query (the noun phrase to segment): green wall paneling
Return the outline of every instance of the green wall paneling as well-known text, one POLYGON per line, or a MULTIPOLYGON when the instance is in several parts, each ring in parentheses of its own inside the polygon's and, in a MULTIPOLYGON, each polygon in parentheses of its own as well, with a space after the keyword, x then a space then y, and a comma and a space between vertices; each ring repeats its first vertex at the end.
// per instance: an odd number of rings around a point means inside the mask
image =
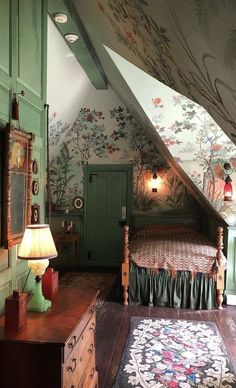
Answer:
POLYGON ((39 136, 43 136, 44 112, 44 108, 42 106, 42 103, 40 103, 41 106, 37 106, 33 104, 25 98, 21 98, 19 102, 20 122, 21 127, 25 130, 31 132, 38 135, 39 136))
POLYGON ((35 141, 33 142, 32 159, 32 160, 36 160, 38 164, 38 172, 39 173, 35 174, 32 172, 32 179, 34 179, 38 180, 39 184, 39 191, 38 195, 33 195, 32 193, 31 202, 33 204, 38 204, 40 207, 40 222, 43 223, 45 222, 45 213, 44 209, 45 205, 45 172, 46 170, 44 154, 44 144, 41 137, 35 136, 35 141))
POLYGON ((0 121, 3 126, 9 120, 9 112, 11 89, 11 82, 12 82, 10 74, 11 68, 11 57, 10 52, 11 46, 10 37, 11 39, 10 20, 11 11, 10 2, 11 1, 5 0, 1 2, 0 21, 0 53, 1 51, 0 60, 0 121))
POLYGON ((0 285, 0 312, 2 313, 4 312, 5 304, 5 300, 12 292, 12 286, 11 281, 4 283, 0 285))
POLYGON ((10 97, 11 93, 9 88, 5 85, 0 82, 0 102, 1 100, 0 107, 0 120, 2 124, 2 126, 5 126, 6 122, 8 122, 9 118, 10 97))
POLYGON ((17 260, 16 267, 16 278, 15 285, 16 289, 17 289, 22 292, 32 292, 33 288, 34 290, 35 280, 34 276, 31 272, 29 273, 29 269, 26 261, 21 260, 17 260))
MULTIPOLYGON (((45 186, 45 152, 46 148, 45 137, 45 111, 44 104, 46 101, 46 77, 47 43, 47 0, 5 0, 1 2, 0 11, 0 123, 0 127, 4 127, 7 122, 25 131, 33 132, 36 136, 33 145, 33 156, 39 160, 40 168, 38 178, 40 182, 40 192, 36 199, 32 197, 32 202, 40 203, 41 218, 44 222, 45 202, 44 198, 45 186), (13 93, 19 93, 22 89, 25 93, 25 96, 18 95, 20 118, 19 122, 11 119, 11 106, 13 93)), ((28 272, 27 264, 17 260, 17 247, 14 247, 8 251, 0 249, 0 313, 2 312, 5 299, 12 291, 16 287, 21 288, 24 282, 28 272)), ((34 286, 34 280, 31 275, 27 282, 29 291, 34 286)))
POLYGON ((42 43, 43 39, 42 40, 43 33, 42 28, 44 27, 42 22, 43 6, 43 1, 22 0, 18 0, 19 4, 18 33, 19 31, 18 48, 18 75, 17 73, 18 80, 22 80, 25 86, 35 93, 38 97, 42 96, 42 49, 44 48, 42 43))
POLYGON ((6 249, 2 248, 0 248, 0 271, 2 271, 8 268, 9 265, 8 252, 6 249))
POLYGON ((0 62, 0 69, 7 74, 9 74, 10 64, 10 34, 11 36, 10 29, 10 1, 8 0, 3 0, 5 1, 1 1, 0 23, 0 45, 1 49, 0 62))
POLYGON ((179 225, 188 227, 192 227, 194 229, 199 230, 200 228, 200 217, 197 215, 192 214, 194 215, 185 214, 187 215, 179 214, 163 214, 165 215, 157 214, 149 214, 142 212, 133 212, 132 216, 132 220, 131 227, 135 229, 140 229, 146 225, 179 225))

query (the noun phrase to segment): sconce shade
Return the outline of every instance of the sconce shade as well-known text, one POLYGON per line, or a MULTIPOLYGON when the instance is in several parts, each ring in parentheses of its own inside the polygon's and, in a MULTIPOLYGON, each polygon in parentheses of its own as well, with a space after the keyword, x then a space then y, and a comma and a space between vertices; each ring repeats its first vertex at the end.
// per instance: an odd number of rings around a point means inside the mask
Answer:
POLYGON ((58 255, 52 236, 49 225, 45 224, 35 224, 33 225, 28 225, 25 230, 18 254, 19 259, 32 260, 52 259, 58 255))
POLYGON ((158 182, 157 178, 157 174, 155 173, 153 174, 152 183, 152 192, 157 192, 158 182))
POLYGON ((232 180, 229 175, 228 175, 225 180, 224 191, 224 201, 231 201, 232 199, 233 191, 231 181, 232 183, 232 180))

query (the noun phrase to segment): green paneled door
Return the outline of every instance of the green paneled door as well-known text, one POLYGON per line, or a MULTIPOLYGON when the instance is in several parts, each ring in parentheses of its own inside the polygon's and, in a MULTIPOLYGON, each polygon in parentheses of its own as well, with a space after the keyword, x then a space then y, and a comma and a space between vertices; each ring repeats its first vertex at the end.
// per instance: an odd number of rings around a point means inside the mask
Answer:
POLYGON ((93 266, 119 267, 122 257, 122 251, 123 229, 121 223, 125 221, 127 214, 127 171, 90 171, 87 175, 86 206, 86 247, 85 254, 87 257, 87 264, 93 266))

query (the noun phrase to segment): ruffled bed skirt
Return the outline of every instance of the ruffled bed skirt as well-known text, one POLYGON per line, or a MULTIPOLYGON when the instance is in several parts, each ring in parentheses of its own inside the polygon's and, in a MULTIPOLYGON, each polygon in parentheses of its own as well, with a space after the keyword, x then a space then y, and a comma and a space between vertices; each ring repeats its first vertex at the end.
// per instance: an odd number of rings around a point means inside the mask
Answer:
POLYGON ((141 304, 151 306, 165 306, 177 308, 204 309, 216 309, 216 282, 214 277, 201 273, 197 273, 193 276, 190 271, 176 271, 175 275, 171 274, 166 270, 159 270, 158 272, 154 272, 146 268, 141 268, 137 266, 131 261, 130 265, 129 304, 141 304))

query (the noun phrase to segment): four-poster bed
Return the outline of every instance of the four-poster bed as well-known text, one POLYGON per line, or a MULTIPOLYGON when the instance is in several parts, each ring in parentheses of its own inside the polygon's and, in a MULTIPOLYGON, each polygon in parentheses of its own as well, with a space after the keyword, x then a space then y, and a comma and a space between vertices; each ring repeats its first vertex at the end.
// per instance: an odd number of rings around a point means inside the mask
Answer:
POLYGON ((129 242, 129 225, 124 225, 124 256, 122 266, 122 277, 123 299, 123 304, 145 304, 151 306, 168 306, 198 309, 222 309, 224 285, 224 275, 226 260, 222 252, 223 246, 223 227, 217 227, 217 243, 215 245, 204 235, 188 227, 180 227, 164 225, 149 225, 137 231, 129 242))

